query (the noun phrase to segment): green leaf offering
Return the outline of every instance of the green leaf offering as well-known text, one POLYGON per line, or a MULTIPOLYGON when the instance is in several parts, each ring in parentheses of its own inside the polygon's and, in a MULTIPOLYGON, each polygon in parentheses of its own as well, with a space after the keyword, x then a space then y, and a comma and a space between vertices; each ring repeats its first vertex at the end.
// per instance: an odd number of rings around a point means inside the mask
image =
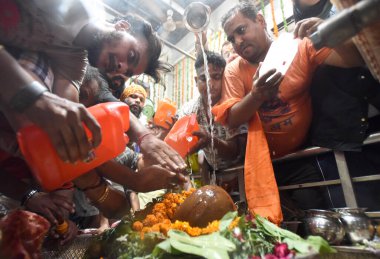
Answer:
POLYGON ((269 235, 273 237, 277 237, 281 239, 286 238, 292 239, 295 240, 302 239, 300 236, 290 231, 281 228, 262 217, 258 215, 256 215, 256 223, 259 229, 261 229, 269 235))
POLYGON ((235 211, 233 212, 229 212, 223 216, 223 217, 220 221, 219 227, 219 231, 223 231, 227 229, 235 218, 236 218, 237 214, 237 212, 235 211))
POLYGON ((315 250, 321 254, 336 253, 337 251, 329 245, 327 241, 321 237, 319 236, 310 236, 305 240, 308 242, 313 246, 314 250, 315 250))
POLYGON ((160 249, 170 254, 177 254, 180 252, 187 254, 191 254, 200 256, 211 259, 229 259, 228 252, 235 250, 236 246, 230 241, 222 236, 217 232, 207 235, 200 236, 196 237, 191 237, 187 234, 181 231, 175 230, 170 230, 168 233, 169 238, 165 241, 157 245, 155 250, 153 251, 153 255, 159 255, 160 249))

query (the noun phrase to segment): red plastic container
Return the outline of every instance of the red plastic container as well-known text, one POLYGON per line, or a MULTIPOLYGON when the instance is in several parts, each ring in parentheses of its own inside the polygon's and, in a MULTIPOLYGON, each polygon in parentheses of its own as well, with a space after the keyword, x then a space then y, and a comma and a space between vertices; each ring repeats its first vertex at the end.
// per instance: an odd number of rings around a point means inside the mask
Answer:
MULTIPOLYGON (((87 109, 96 119, 101 126, 102 136, 102 141, 99 146, 95 149, 95 159, 87 163, 79 160, 76 164, 66 163, 60 159, 51 142, 47 134, 38 127, 34 125, 23 128, 17 133, 18 141, 22 152, 35 177, 45 190, 50 191, 61 187, 61 186, 107 161, 114 158, 124 151, 125 147, 128 142, 128 137, 124 134, 129 128, 129 107, 125 104, 121 102, 110 102, 96 105, 87 109)), ((92 138, 90 132, 86 128, 88 139, 92 138)))
POLYGON ((173 122, 172 116, 174 116, 175 115, 177 110, 175 102, 170 101, 172 100, 167 99, 163 99, 158 102, 157 110, 154 116, 154 124, 162 127, 166 129, 169 129, 169 125, 165 122, 168 121, 171 125, 173 122))
POLYGON ((183 158, 187 155, 189 151, 198 141, 198 137, 192 135, 192 131, 199 131, 199 125, 196 119, 196 114, 191 114, 193 115, 188 115, 181 118, 176 122, 166 137, 165 137, 164 141, 179 153, 183 158))

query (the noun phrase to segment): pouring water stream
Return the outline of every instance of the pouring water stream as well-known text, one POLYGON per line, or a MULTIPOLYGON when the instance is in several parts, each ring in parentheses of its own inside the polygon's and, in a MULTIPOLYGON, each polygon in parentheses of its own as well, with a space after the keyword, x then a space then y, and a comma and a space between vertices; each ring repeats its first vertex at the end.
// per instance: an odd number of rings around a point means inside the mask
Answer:
MULTIPOLYGON (((210 184, 212 185, 216 185, 215 164, 214 140, 214 126, 211 108, 211 101, 210 80, 210 75, 208 69, 208 63, 206 54, 204 48, 203 44, 200 44, 203 56, 204 62, 204 66, 206 79, 208 104, 207 111, 209 119, 210 132, 211 136, 211 154, 212 152, 211 163, 213 168, 213 172, 211 176, 210 184)), ((203 42, 202 37, 202 32, 198 33, 200 41, 201 42, 203 42)))

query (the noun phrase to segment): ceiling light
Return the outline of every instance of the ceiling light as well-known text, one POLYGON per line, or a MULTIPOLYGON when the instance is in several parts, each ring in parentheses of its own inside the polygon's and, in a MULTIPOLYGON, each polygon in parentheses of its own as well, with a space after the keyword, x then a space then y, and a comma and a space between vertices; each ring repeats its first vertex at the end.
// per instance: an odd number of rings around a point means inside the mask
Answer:
POLYGON ((173 17, 173 12, 170 8, 167 12, 167 20, 163 23, 163 27, 166 31, 171 32, 175 30, 176 28, 176 23, 174 21, 172 15, 173 17))

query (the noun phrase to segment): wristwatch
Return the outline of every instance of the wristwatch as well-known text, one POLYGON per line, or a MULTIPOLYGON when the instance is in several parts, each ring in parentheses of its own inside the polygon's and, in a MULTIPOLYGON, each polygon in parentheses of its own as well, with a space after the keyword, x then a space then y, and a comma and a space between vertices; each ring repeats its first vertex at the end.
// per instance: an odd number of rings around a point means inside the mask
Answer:
POLYGON ((37 189, 31 189, 27 191, 23 197, 21 201, 21 205, 24 206, 25 206, 28 201, 36 194, 39 192, 37 189))

